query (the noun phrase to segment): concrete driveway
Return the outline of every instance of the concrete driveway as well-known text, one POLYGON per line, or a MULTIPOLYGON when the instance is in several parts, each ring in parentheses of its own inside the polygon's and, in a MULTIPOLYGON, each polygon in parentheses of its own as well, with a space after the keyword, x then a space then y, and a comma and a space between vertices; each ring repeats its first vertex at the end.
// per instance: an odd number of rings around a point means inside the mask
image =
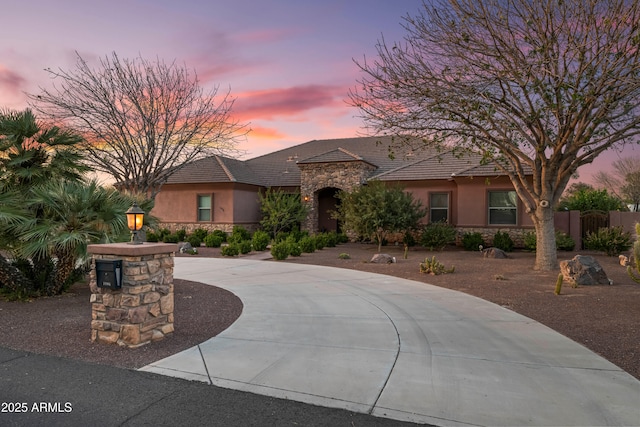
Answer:
POLYGON ((238 259, 176 258, 175 277, 218 286, 236 294, 244 303, 243 314, 229 329, 202 344, 148 366, 141 370, 210 383, 218 386, 331 407, 337 407, 394 419, 439 425, 541 426, 640 425, 640 382, 614 365, 582 346, 538 323, 504 308, 469 295, 399 278, 345 269, 238 259))

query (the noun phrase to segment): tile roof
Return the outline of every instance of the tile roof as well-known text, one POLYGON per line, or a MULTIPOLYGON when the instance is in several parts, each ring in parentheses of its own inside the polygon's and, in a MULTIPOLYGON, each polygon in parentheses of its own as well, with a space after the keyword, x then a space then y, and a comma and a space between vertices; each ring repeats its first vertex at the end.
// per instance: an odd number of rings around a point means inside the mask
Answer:
POLYGON ((221 156, 213 156, 201 159, 188 166, 181 169, 169 178, 167 184, 186 183, 215 183, 234 182, 265 186, 244 161, 221 156))
POLYGON ((492 164, 480 165, 480 156, 474 155, 457 156, 451 151, 441 151, 431 148, 415 150, 408 148, 399 153, 400 149, 394 148, 395 156, 391 156, 392 137, 357 137, 338 139, 315 140, 243 161, 220 156, 216 156, 200 160, 184 168, 171 177, 167 183, 237 182, 269 187, 298 187, 300 183, 300 171, 298 164, 363 161, 377 167, 371 179, 391 181, 438 179, 448 179, 454 176, 490 176, 500 174, 492 164))

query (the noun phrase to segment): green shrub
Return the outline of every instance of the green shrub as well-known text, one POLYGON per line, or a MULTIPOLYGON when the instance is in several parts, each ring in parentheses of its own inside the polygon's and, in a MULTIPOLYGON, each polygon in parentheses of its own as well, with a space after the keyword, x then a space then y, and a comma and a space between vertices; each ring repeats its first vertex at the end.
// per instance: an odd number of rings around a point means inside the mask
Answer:
POLYGON ((442 250, 447 245, 452 243, 455 241, 456 231, 454 227, 444 222, 435 222, 424 226, 421 236, 421 245, 430 250, 442 250))
MULTIPOLYGON (((561 231, 557 231, 555 235, 556 237, 556 246, 557 250, 570 251, 574 250, 575 246, 575 242, 573 238, 567 234, 561 231)), ((524 236, 524 249, 531 251, 536 251, 537 243, 537 237, 535 232, 527 232, 524 236)))
POLYGON ((252 244, 251 240, 244 240, 237 243, 241 254, 246 254, 252 251, 252 244))
POLYGON ((338 233, 337 238, 338 236, 338 243, 341 244, 348 243, 349 241, 349 237, 344 233, 338 233))
POLYGON ((315 239, 313 237, 309 236, 304 236, 299 242, 301 248, 304 253, 313 253, 316 249, 315 243, 315 239))
POLYGON ((296 257, 298 257, 302 255, 303 251, 301 246, 300 243, 292 239, 287 241, 287 243, 289 247, 289 255, 296 257))
POLYGON ((343 259, 344 260, 349 259, 351 258, 349 254, 347 253, 340 253, 338 257, 339 259, 343 259))
POLYGON ((289 236, 289 232, 281 231, 274 236, 274 240, 276 243, 286 241, 289 236))
POLYGON ((172 234, 170 234, 163 237, 162 241, 165 243, 178 243, 179 241, 178 235, 174 233, 172 234))
POLYGON ((536 251, 537 243, 537 237, 535 232, 530 231, 524 234, 524 238, 523 241, 524 245, 524 249, 528 250, 529 251, 536 251))
POLYGON ((148 231, 146 234, 146 241, 149 242, 159 242, 160 239, 156 233, 151 231, 148 231))
POLYGON ((240 250, 237 244, 233 243, 230 244, 221 248, 221 255, 226 256, 237 256, 240 252, 240 250))
POLYGON ((278 260, 282 260, 286 259, 289 255, 289 245, 287 241, 283 241, 272 244, 270 252, 274 259, 278 260))
POLYGON ((199 237, 195 235, 191 235, 188 239, 188 243, 190 243, 193 248, 197 248, 201 246, 202 241, 199 237))
POLYGON ((326 247, 327 247, 327 238, 325 234, 322 233, 314 235, 315 242, 315 246, 317 250, 321 250, 326 247))
POLYGON ((210 234, 214 235, 221 238, 222 240, 222 242, 226 242, 227 238, 228 237, 226 232, 222 231, 223 230, 215 229, 217 230, 213 230, 210 234))
POLYGON ((199 229, 195 229, 191 234, 191 236, 196 236, 201 240, 199 241, 203 241, 205 237, 209 234, 208 230, 201 228, 197 228, 199 229))
POLYGON ((462 244, 464 249, 468 251, 476 251, 480 250, 480 246, 486 246, 481 233, 477 232, 468 232, 463 234, 462 240, 462 244))
POLYGON ((499 231, 494 235, 493 246, 506 252, 510 252, 513 251, 514 243, 510 235, 506 232, 499 231))
POLYGON ((624 232, 622 226, 616 226, 618 227, 601 228, 596 232, 588 232, 584 242, 585 248, 592 250, 602 251, 611 256, 617 255, 624 251, 630 249, 632 245, 631 240, 631 234, 628 232, 624 232))
POLYGON ((221 236, 212 233, 208 235, 204 238, 204 242, 206 247, 211 247, 216 248, 220 247, 224 240, 221 236))
POLYGON ((575 248, 575 242, 573 238, 566 233, 557 230, 556 235, 556 246, 558 250, 569 251, 573 251, 575 248))
POLYGON ((240 241, 245 240, 251 240, 251 234, 247 229, 242 226, 238 225, 234 225, 232 231, 232 237, 234 237, 234 239, 238 239, 238 237, 240 241))
POLYGON ((149 242, 163 242, 165 237, 171 234, 169 230, 165 228, 164 228, 154 231, 148 231, 146 234, 146 240, 149 242))
POLYGON ((262 251, 266 250, 270 242, 270 236, 267 232, 263 231, 256 231, 252 237, 252 241, 253 249, 257 251, 262 251))
POLYGON ((329 247, 335 247, 338 243, 338 237, 336 232, 334 231, 327 233, 323 233, 326 237, 326 246, 329 247))
POLYGON ((179 241, 185 241, 185 240, 187 233, 185 229, 181 229, 177 231, 176 233, 177 237, 178 235, 179 241))

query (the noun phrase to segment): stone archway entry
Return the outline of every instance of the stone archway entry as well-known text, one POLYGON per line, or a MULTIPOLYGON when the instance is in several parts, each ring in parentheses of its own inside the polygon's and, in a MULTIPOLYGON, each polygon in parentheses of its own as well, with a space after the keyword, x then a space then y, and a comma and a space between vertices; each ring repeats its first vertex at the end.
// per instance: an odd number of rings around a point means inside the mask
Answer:
POLYGON ((340 232, 339 220, 333 218, 331 213, 337 209, 340 201, 336 196, 340 189, 332 187, 322 189, 317 192, 318 204, 318 223, 317 228, 320 232, 329 231, 327 232, 333 231, 340 232))

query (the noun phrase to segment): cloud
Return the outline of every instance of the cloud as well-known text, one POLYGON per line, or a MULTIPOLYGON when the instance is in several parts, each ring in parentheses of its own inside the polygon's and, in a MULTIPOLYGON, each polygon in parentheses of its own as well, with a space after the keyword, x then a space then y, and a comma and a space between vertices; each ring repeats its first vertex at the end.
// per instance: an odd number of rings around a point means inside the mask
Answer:
POLYGON ((242 121, 257 119, 268 120, 283 116, 292 117, 316 108, 343 106, 343 102, 346 91, 343 87, 324 85, 308 85, 288 88, 273 89, 261 91, 246 92, 239 94, 233 108, 233 116, 242 121))
POLYGON ((14 95, 18 95, 27 82, 21 75, 7 68, 0 64, 0 90, 6 91, 8 93, 14 95))

